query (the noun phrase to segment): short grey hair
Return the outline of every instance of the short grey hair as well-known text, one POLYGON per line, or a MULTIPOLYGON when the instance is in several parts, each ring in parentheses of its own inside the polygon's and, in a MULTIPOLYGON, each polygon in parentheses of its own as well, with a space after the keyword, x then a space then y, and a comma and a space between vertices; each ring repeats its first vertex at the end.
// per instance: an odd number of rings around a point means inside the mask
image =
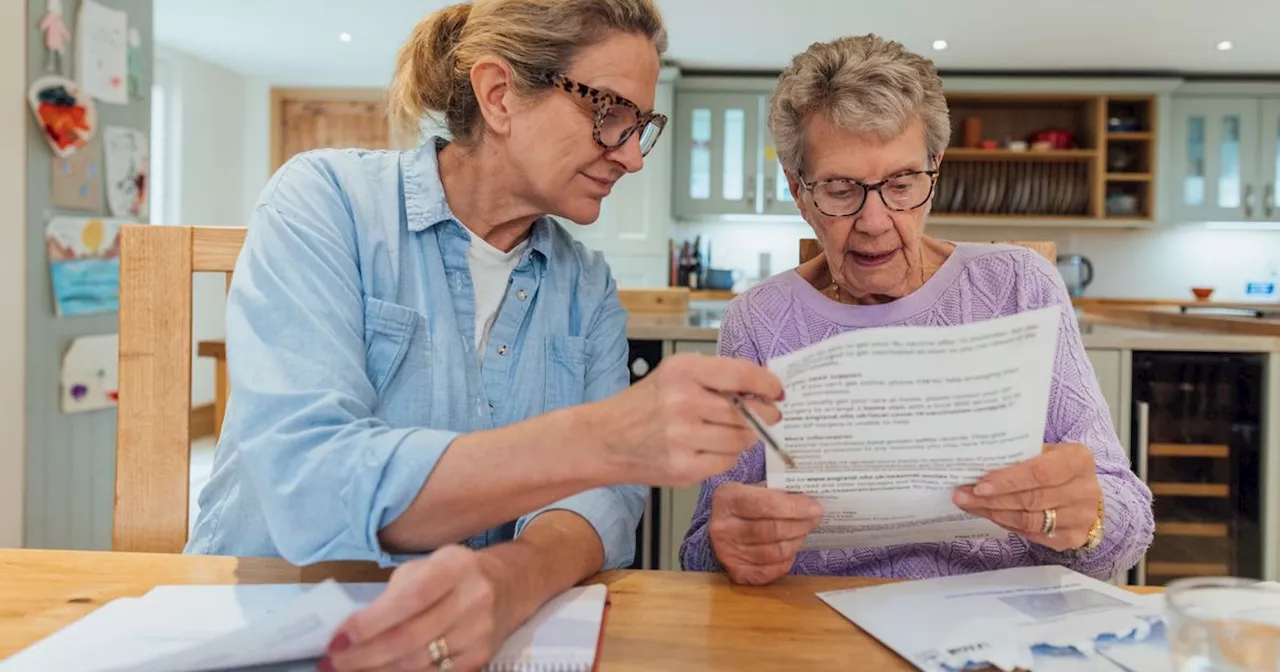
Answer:
POLYGON ((951 127, 948 106, 943 94, 942 81, 932 61, 909 51, 900 43, 869 34, 813 44, 805 51, 794 57, 780 77, 771 100, 768 123, 784 169, 793 174, 800 172, 805 147, 804 130, 808 119, 815 114, 825 114, 837 127, 859 134, 871 135, 887 141, 897 136, 916 118, 924 124, 926 145, 930 158, 942 154, 950 141, 951 127))

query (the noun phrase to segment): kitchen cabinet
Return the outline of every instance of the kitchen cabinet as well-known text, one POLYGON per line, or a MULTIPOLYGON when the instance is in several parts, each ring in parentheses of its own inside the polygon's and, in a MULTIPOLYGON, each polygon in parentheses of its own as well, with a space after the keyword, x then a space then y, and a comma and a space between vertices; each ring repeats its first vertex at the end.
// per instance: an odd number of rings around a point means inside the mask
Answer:
POLYGON ((1280 194, 1277 185, 1280 174, 1280 95, 1270 96, 1187 96, 1174 98, 1172 169, 1168 191, 1171 201, 1170 212, 1178 221, 1280 221, 1280 194))
MULTIPOLYGON (((680 488, 662 488, 663 529, 667 531, 662 536, 662 547, 659 554, 662 563, 658 569, 680 570, 679 552, 680 546, 689 527, 701 492, 701 484, 680 488)), ((672 349, 673 353, 697 353, 707 355, 717 355, 717 343, 708 341, 674 341, 672 349)))
POLYGON ((677 95, 676 114, 672 121, 675 145, 675 177, 673 187, 673 213, 678 220, 728 215, 793 215, 798 214, 767 126, 768 94, 757 91, 682 91, 677 95))
MULTIPOLYGON (((610 195, 603 200, 600 217, 588 227, 563 220, 564 227, 587 247, 602 252, 618 285, 622 287, 662 287, 668 284, 668 245, 671 217, 672 134, 675 130, 670 123, 645 160, 644 167, 638 173, 626 175, 616 183, 610 195)), ((654 109, 671 117, 675 106, 674 87, 677 72, 676 68, 665 68, 660 75, 654 109)))

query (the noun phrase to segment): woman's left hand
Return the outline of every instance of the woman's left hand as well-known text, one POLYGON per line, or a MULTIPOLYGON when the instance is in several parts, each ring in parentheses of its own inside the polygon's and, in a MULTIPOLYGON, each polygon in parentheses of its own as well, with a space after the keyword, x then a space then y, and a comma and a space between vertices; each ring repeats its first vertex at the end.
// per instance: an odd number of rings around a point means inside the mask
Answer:
POLYGON ((319 669, 326 672, 405 670, 472 672, 481 668, 488 662, 505 632, 498 616, 500 595, 494 568, 483 554, 458 546, 440 548, 426 558, 409 562, 394 571, 384 592, 367 607, 354 615, 341 627, 319 669))
POLYGON ((1047 444, 1041 456, 988 473, 976 485, 958 488, 953 499, 957 506, 971 514, 985 518, 1035 543, 1060 551, 1082 547, 1087 540, 1089 531, 1097 518, 1101 493, 1092 452, 1081 444, 1047 444), (1051 535, 1043 534, 1048 510, 1055 511, 1056 525, 1051 535))

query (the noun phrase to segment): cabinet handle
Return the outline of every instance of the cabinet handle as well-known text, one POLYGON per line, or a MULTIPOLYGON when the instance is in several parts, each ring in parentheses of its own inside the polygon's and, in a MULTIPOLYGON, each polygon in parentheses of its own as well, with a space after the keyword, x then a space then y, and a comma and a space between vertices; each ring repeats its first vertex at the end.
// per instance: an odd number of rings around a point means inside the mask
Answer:
POLYGON ((1253 218, 1252 193, 1252 184, 1246 184, 1244 190, 1244 199, 1243 197, 1244 213, 1246 218, 1253 218))
POLYGON ((1264 188, 1262 205, 1265 215, 1265 217, 1269 219, 1273 217, 1274 211, 1273 207, 1274 201, 1274 188, 1272 183, 1268 182, 1264 188))
MULTIPOLYGON (((1148 483, 1149 461, 1149 402, 1136 402, 1137 416, 1137 440, 1135 460, 1135 471, 1143 483, 1148 483)), ((1146 584, 1146 554, 1143 554, 1135 568, 1136 576, 1136 585, 1142 586, 1146 584)))
POLYGON ((766 178, 765 183, 765 191, 764 196, 766 209, 771 209, 774 202, 774 195, 775 191, 774 178, 766 178))
POLYGON ((746 194, 744 200, 748 203, 754 203, 756 199, 756 178, 754 175, 747 178, 744 193, 746 194))

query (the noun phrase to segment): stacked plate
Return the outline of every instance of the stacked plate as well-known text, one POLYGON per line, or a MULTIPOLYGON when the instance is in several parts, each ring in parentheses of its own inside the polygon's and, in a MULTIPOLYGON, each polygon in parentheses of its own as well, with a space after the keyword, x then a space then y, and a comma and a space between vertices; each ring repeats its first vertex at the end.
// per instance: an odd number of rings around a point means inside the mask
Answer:
POLYGON ((1089 165, 1082 162, 1038 162, 993 161, 943 164, 933 198, 933 212, 937 214, 976 214, 1061 216, 1084 215, 1088 209, 1090 192, 1089 165))

